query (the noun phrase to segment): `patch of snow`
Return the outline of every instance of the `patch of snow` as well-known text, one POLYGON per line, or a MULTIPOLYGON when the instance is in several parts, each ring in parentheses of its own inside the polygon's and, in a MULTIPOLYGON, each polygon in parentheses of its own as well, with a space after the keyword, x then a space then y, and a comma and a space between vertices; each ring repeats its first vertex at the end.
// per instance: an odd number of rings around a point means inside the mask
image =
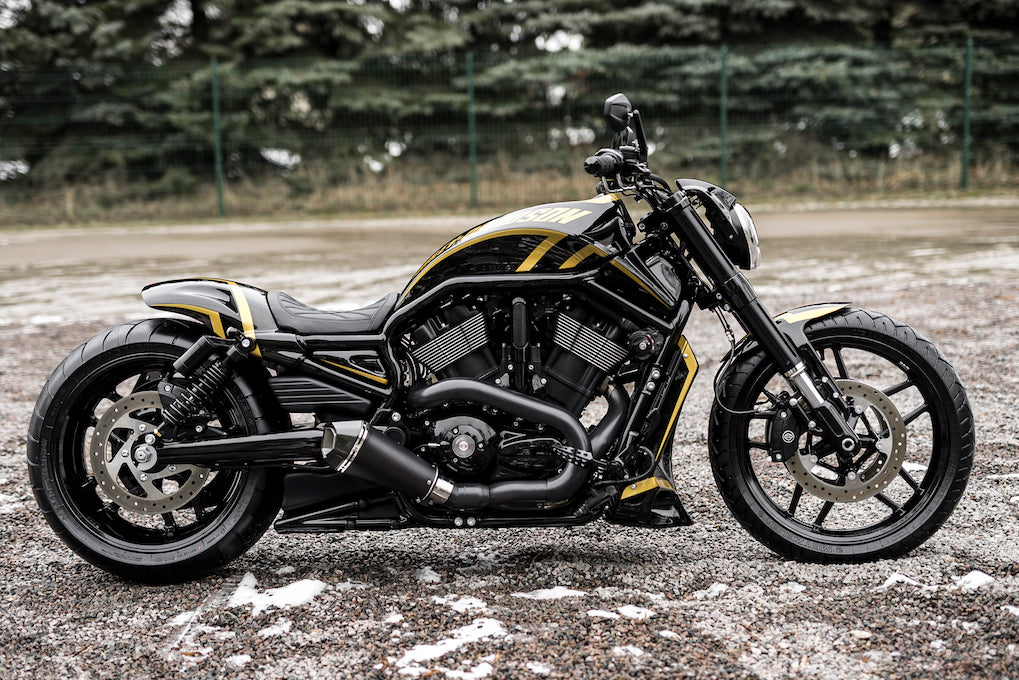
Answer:
POLYGON ((1019 618, 1019 607, 1007 605, 1002 605, 1001 609, 1019 618))
POLYGON ((987 475, 987 479, 996 480, 1012 480, 1014 479, 1019 480, 1019 473, 1008 473, 1006 474, 993 474, 987 475))
POLYGON ((173 618, 168 624, 174 626, 183 626, 189 624, 195 619, 199 612, 196 610, 190 610, 182 613, 173 618))
POLYGON ((236 607, 248 604, 252 605, 252 613, 255 617, 270 607, 285 608, 307 604, 328 587, 324 582, 312 579, 301 580, 286 586, 261 592, 257 591, 257 581, 254 575, 249 572, 242 579, 237 589, 231 596, 228 602, 227 607, 236 607))
POLYGON ((24 508, 24 504, 19 497, 5 494, 0 494, 0 514, 9 514, 24 508))
POLYGON ((952 577, 955 582, 957 587, 963 590, 975 590, 984 586, 988 585, 994 581, 993 577, 980 570, 974 570, 961 577, 952 577))
POLYGON ((865 630, 854 629, 850 631, 850 635, 854 638, 860 640, 864 640, 873 637, 873 633, 865 630))
POLYGON ((539 589, 525 593, 521 592, 512 593, 513 596, 529 599, 540 600, 545 600, 558 599, 566 597, 577 597, 586 596, 587 592, 567 588, 563 586, 554 586, 556 587, 545 589, 539 589))
POLYGON ((401 673, 416 676, 429 672, 429 670, 420 666, 420 662, 426 662, 439 658, 464 646, 471 643, 494 637, 505 637, 507 633, 502 623, 498 620, 486 618, 475 619, 472 624, 451 631, 448 637, 431 644, 419 644, 404 653, 402 657, 394 663, 401 673))
POLYGON ((247 654, 241 654, 228 657, 225 660, 228 665, 238 668, 242 667, 251 661, 252 657, 247 654))
POLYGON ((426 566, 415 571, 415 577, 419 583, 438 583, 442 581, 441 576, 430 567, 426 566))
POLYGON ((668 630, 663 630, 659 632, 659 636, 668 639, 680 639, 680 635, 672 631, 668 630))
POLYGON ((485 602, 477 598, 468 596, 466 597, 460 597, 456 595, 449 595, 441 597, 433 595, 432 599, 435 603, 448 606, 454 610, 461 613, 472 610, 481 611, 485 610, 487 606, 485 602))
POLYGON ((258 636, 267 637, 286 634, 292 629, 292 621, 285 619, 258 631, 258 636))
POLYGON ((922 464, 910 462, 907 461, 902 463, 902 468, 908 472, 922 472, 927 470, 928 466, 922 464))
POLYGON ((806 590, 806 586, 805 586, 794 581, 790 581, 780 586, 779 589, 781 592, 796 593, 800 593, 806 590))
POLYGON ((709 599, 713 599, 719 596, 728 589, 728 584, 714 583, 706 589, 693 592, 693 597, 698 600, 709 599))
POLYGON ((936 651, 941 651, 947 648, 947 644, 945 641, 938 639, 939 640, 934 640, 930 643, 930 647, 936 651))
POLYGON ((617 608, 617 611, 623 616, 629 619, 642 620, 640 621, 646 620, 656 615, 654 611, 641 607, 633 605, 624 605, 617 608))
POLYGON ((383 620, 383 623, 395 625, 401 623, 404 619, 404 615, 399 613, 395 613, 390 615, 383 620))
POLYGON ((296 568, 292 565, 288 565, 280 568, 276 570, 276 575, 283 575, 290 574, 296 572, 296 568))
POLYGON ((883 584, 873 589, 876 591, 884 591, 889 589, 899 583, 912 586, 920 587, 926 590, 936 590, 938 586, 927 586, 909 577, 899 573, 894 573, 887 578, 883 584))
POLYGON ((533 673, 539 675, 549 675, 554 669, 552 666, 544 663, 536 662, 526 662, 525 667, 533 673))
POLYGON ((620 615, 613 612, 604 610, 597 609, 593 609, 586 612, 588 616, 605 618, 610 619, 619 619, 620 615))
POLYGON ((626 656, 641 657, 645 655, 644 650, 632 645, 627 645, 623 646, 614 646, 611 651, 614 656, 626 656))

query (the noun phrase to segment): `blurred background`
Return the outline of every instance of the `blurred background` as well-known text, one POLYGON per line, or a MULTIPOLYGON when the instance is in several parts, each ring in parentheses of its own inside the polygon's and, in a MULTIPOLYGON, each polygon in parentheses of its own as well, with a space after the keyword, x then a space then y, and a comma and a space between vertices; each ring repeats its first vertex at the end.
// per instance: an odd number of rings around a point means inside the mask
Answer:
POLYGON ((1019 142, 1019 4, 1010 0, 911 1, 737 0, 322 0, 77 0, 0 0, 0 225, 262 216, 361 215, 381 211, 418 214, 479 210, 490 213, 540 202, 590 196, 594 183, 582 170, 582 159, 609 139, 600 112, 605 96, 624 90, 645 116, 657 172, 717 181, 753 203, 1014 193, 1019 142))

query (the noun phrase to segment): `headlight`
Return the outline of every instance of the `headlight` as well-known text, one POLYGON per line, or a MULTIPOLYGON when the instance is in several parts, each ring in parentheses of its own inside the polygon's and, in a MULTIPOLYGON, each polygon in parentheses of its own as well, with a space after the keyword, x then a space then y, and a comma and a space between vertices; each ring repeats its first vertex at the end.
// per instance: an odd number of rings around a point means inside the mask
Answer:
POLYGON ((747 209, 739 203, 735 203, 730 211, 730 220, 737 234, 741 233, 745 241, 747 253, 745 261, 735 263, 745 270, 756 270, 760 263, 760 251, 758 235, 753 219, 747 209))

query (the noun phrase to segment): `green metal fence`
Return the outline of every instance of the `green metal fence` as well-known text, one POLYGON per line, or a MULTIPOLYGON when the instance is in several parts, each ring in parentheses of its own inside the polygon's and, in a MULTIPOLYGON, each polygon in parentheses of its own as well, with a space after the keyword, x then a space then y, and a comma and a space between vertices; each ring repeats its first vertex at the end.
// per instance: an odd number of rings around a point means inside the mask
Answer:
POLYGON ((815 198, 1013 188, 1019 147, 1019 44, 969 42, 903 49, 853 45, 661 48, 620 47, 597 52, 564 52, 514 59, 492 54, 447 55, 387 60, 176 63, 165 66, 88 65, 0 72, 0 224, 66 220, 317 213, 340 211, 494 209, 591 192, 593 184, 581 171, 582 159, 609 137, 599 116, 605 96, 624 90, 645 115, 656 169, 678 176, 703 176, 760 201, 777 195, 815 198))

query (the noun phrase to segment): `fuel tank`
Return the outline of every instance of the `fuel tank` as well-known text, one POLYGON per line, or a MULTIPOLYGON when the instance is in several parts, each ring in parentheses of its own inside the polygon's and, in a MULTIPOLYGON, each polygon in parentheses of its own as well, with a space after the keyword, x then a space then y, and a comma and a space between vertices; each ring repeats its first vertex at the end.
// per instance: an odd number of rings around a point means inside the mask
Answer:
POLYGON ((607 244, 623 225, 633 226, 628 213, 618 195, 606 194, 587 200, 544 204, 508 213, 464 232, 448 242, 432 255, 414 275, 402 293, 400 303, 405 303, 441 282, 455 277, 491 274, 542 274, 576 272, 595 268, 615 251, 607 244))

